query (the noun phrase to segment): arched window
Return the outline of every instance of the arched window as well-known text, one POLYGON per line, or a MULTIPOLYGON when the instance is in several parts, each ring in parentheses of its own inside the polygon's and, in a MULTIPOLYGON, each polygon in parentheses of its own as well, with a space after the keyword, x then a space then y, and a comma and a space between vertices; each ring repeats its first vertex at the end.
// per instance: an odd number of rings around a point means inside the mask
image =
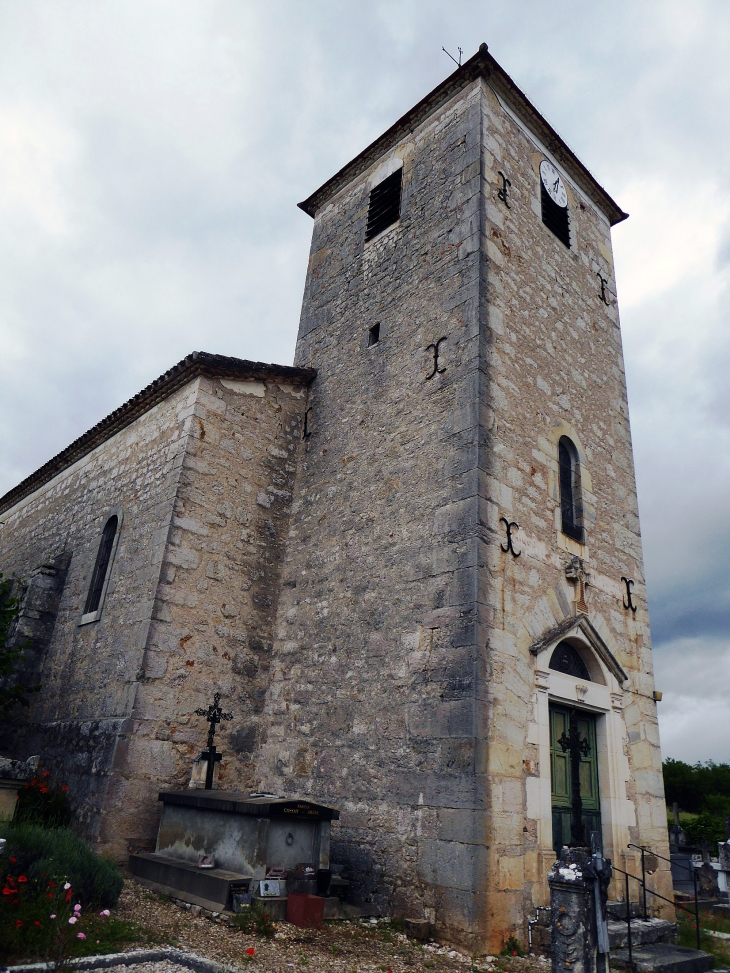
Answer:
POLYGON ((586 681, 591 681, 591 677, 585 662, 575 647, 565 640, 555 648, 550 659, 549 668, 586 681))
POLYGON ((118 517, 114 515, 107 520, 98 550, 94 569, 83 615, 98 612, 109 567, 110 560, 118 526, 118 517))
POLYGON ((563 533, 582 543, 584 539, 583 528, 583 510, 581 494, 581 481, 579 457, 576 447, 568 437, 564 436, 559 439, 558 447, 559 455, 559 474, 561 509, 561 528, 563 533))

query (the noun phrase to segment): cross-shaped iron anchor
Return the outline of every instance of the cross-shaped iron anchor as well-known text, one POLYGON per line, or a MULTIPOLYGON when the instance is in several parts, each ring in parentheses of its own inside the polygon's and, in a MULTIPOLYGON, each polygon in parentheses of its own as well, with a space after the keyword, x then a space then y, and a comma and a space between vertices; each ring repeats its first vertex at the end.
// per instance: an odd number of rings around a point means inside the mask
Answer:
POLYGON ((230 721, 234 718, 232 713, 223 713, 220 703, 221 693, 215 692, 213 704, 206 709, 202 708, 195 709, 195 714, 204 717, 210 725, 206 747, 201 753, 200 758, 207 761, 205 789, 212 789, 215 766, 222 758, 222 754, 217 752, 214 742, 216 727, 221 721, 230 721))
POLYGON ((622 599, 624 609, 630 610, 635 613, 637 610, 637 606, 633 604, 631 587, 636 583, 631 579, 622 576, 621 579, 626 585, 626 593, 627 599, 622 599))
POLYGON ((507 208, 511 208, 508 196, 508 190, 511 185, 511 183, 504 173, 497 171, 502 180, 502 187, 497 192, 498 198, 503 201, 507 208))
POLYGON ((440 374, 445 371, 445 367, 439 367, 439 353, 440 345, 448 339, 445 337, 441 337, 434 343, 430 344, 426 347, 426 351, 433 351, 433 369, 431 373, 426 376, 426 380, 433 378, 436 374, 440 374))
POLYGON ((506 517, 500 517, 500 523, 504 523, 506 528, 506 535, 507 545, 505 548, 504 544, 499 544, 504 553, 511 552, 514 558, 518 558, 522 552, 516 552, 513 545, 513 540, 512 529, 519 529, 519 524, 515 522, 510 522, 506 517))
POLYGON ((590 752, 590 744, 586 738, 581 739, 578 729, 578 716, 576 710, 571 710, 569 720, 569 732, 566 737, 565 731, 557 742, 561 747, 563 751, 569 753, 571 768, 571 794, 572 802, 570 847, 582 847, 586 845, 584 829, 582 819, 582 800, 580 790, 580 760, 581 756, 587 757, 590 752))
POLYGON ((597 271, 597 276, 599 276, 601 287, 601 293, 600 300, 608 307, 610 303, 606 293, 606 287, 608 280, 603 278, 601 273, 597 271))

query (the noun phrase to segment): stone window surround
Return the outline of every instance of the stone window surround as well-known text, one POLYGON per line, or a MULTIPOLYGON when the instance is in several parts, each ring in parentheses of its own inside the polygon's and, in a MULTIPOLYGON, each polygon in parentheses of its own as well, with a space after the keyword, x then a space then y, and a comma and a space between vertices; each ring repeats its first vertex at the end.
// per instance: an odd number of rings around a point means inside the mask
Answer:
POLYGON ((554 517, 557 547, 588 562, 590 555, 588 543, 589 529, 596 522, 596 503, 589 466, 589 457, 575 428, 565 419, 557 419, 552 424, 541 446, 548 459, 548 494, 555 501, 554 517), (564 436, 571 440, 577 452, 581 478, 581 498, 583 509, 583 542, 579 542, 562 532, 559 473, 559 439, 564 436))
POLYGON ((627 799, 626 784, 630 774, 624 748, 627 737, 623 713, 623 692, 622 685, 612 667, 598 656, 581 632, 578 622, 572 632, 559 635, 539 649, 536 660, 533 722, 528 726, 528 740, 539 747, 539 776, 527 778, 527 818, 537 819, 539 852, 543 863, 550 863, 554 858, 552 829, 549 708, 551 703, 571 706, 595 715, 598 756, 599 788, 604 854, 616 861, 622 857, 630 839, 629 828, 636 824, 634 804, 627 799), (591 682, 582 680, 548 668, 550 658, 558 643, 564 640, 569 641, 579 650, 591 673, 591 682))
POLYGON ((117 516, 117 527, 110 555, 105 578, 97 610, 86 614, 81 613, 77 625, 81 626, 98 621, 101 617, 113 569, 124 517, 122 506, 117 506, 109 510, 104 517, 101 530, 98 534, 99 540, 93 549, 85 576, 88 580, 89 586, 92 581, 96 559, 103 531, 110 518, 117 516))

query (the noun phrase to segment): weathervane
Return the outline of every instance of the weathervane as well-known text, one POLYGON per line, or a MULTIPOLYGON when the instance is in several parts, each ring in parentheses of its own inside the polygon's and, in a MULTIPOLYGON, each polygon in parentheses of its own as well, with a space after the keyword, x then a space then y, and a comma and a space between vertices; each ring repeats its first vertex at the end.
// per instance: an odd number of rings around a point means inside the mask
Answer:
POLYGON ((221 694, 216 691, 213 704, 206 709, 202 708, 195 709, 195 714, 204 717, 210 725, 206 747, 201 753, 200 758, 207 761, 205 789, 212 789, 215 764, 222 760, 222 754, 218 753, 214 744, 214 739, 217 725, 223 721, 230 721, 234 718, 232 713, 223 713, 220 703, 221 694))
POLYGON ((459 55, 458 62, 442 45, 442 51, 448 55, 454 63, 456 63, 458 67, 461 67, 461 63, 463 52, 461 47, 457 48, 459 55))

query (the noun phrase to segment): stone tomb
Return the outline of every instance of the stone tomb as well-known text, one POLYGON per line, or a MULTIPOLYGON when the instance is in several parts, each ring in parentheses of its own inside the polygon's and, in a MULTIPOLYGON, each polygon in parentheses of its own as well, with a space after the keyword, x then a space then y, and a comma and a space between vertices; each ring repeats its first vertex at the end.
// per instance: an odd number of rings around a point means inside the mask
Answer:
MULTIPOLYGON (((301 863, 313 863, 317 869, 329 870, 330 834, 331 821, 340 818, 337 809, 308 801, 219 791, 186 790, 159 793, 159 799, 164 804, 154 853, 131 854, 129 860, 129 871, 142 885, 217 912, 232 908, 231 895, 248 892, 251 881, 263 880, 270 869, 294 870, 301 863), (202 869, 198 863, 204 856, 213 858, 216 867, 202 869)), ((285 909, 286 895, 270 900, 272 914, 285 909)))

